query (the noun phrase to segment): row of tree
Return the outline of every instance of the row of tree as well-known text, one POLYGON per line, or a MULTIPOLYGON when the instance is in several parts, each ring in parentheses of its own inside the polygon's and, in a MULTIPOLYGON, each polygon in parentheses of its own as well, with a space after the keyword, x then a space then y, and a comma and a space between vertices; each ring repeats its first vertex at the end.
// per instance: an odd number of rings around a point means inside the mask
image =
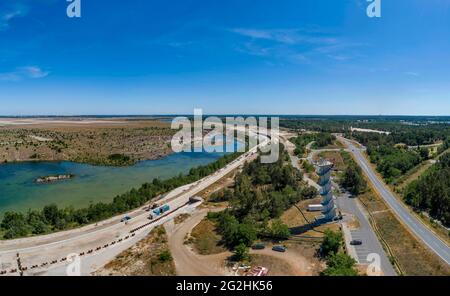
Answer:
POLYGON ((298 157, 303 157, 306 152, 306 145, 312 142, 314 142, 311 148, 315 149, 322 148, 332 144, 337 139, 332 134, 325 132, 319 133, 305 133, 300 135, 296 137, 291 138, 290 141, 296 145, 296 148, 294 152, 298 157))
POLYGON ((352 194, 354 195, 358 195, 364 192, 367 188, 367 183, 365 180, 361 169, 351 157, 347 152, 343 152, 344 160, 345 158, 346 167, 340 179, 340 185, 352 194))
POLYGON ((326 229, 324 239, 321 245, 320 252, 321 256, 325 259, 327 264, 327 268, 320 274, 323 276, 357 276, 358 272, 355 267, 356 261, 348 255, 340 251, 343 244, 343 237, 342 233, 338 231, 334 232, 326 229))
POLYGON ((129 211, 143 205, 150 200, 177 187, 194 182, 202 178, 215 172, 238 157, 241 153, 234 153, 225 155, 214 162, 207 165, 191 169, 187 175, 181 175, 165 180, 155 179, 150 183, 145 183, 138 189, 133 189, 126 193, 116 196, 111 203, 95 203, 86 208, 77 209, 70 207, 62 209, 53 204, 46 206, 41 210, 30 210, 26 213, 11 211, 5 213, 1 222, 0 226, 3 233, 3 238, 8 239, 23 237, 31 235, 44 234, 56 231, 68 229, 100 221, 111 217, 115 215, 129 211))
POLYGON ((416 209, 422 211, 426 211, 433 217, 441 221, 445 226, 450 227, 450 153, 445 153, 434 165, 417 180, 410 183, 407 187, 404 194, 404 198, 407 203, 416 209))
POLYGON ((391 136, 372 133, 353 133, 353 137, 362 144, 367 147, 367 154, 369 155, 371 162, 377 165, 377 169, 388 183, 394 183, 400 177, 419 164, 423 161, 429 159, 429 150, 425 147, 419 147, 416 149, 410 149, 395 142, 391 136))
POLYGON ((291 129, 304 130, 333 133, 349 133, 351 127, 363 128, 386 131, 390 132, 389 139, 394 143, 402 143, 413 146, 432 144, 443 139, 447 138, 450 133, 450 127, 448 124, 448 118, 433 118, 431 123, 429 118, 411 117, 404 117, 356 116, 317 116, 311 117, 305 116, 303 117, 283 117, 280 121, 280 126, 291 129))
POLYGON ((209 218, 217 222, 218 230, 222 236, 223 244, 241 254, 245 254, 244 249, 249 247, 258 238, 287 239, 290 235, 289 229, 279 218, 283 212, 301 200, 313 198, 317 195, 317 191, 302 181, 301 174, 288 163, 284 161, 285 150, 281 149, 282 156, 276 163, 264 164, 258 159, 251 163, 245 165, 242 171, 235 178, 234 191, 224 191, 213 196, 214 200, 229 200, 229 208, 219 213, 210 213, 209 218))

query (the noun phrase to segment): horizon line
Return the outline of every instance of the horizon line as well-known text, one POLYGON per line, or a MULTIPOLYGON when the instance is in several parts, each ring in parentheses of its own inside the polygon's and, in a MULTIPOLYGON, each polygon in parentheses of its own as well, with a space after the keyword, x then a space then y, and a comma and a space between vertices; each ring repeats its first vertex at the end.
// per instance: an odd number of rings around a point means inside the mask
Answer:
MULTIPOLYGON (((289 116, 293 116, 316 117, 325 117, 329 116, 344 117, 449 117, 450 119, 450 115, 410 114, 280 114, 269 114, 247 113, 205 113, 201 116, 272 116, 270 117, 279 116, 285 117, 289 116)), ((194 116, 194 114, 180 113, 164 113, 160 114, 64 114, 66 115, 58 114, 36 114, 14 115, 9 114, 7 115, 0 115, 0 118, 12 118, 41 117, 45 118, 46 117, 151 117, 162 117, 185 116, 194 116)))

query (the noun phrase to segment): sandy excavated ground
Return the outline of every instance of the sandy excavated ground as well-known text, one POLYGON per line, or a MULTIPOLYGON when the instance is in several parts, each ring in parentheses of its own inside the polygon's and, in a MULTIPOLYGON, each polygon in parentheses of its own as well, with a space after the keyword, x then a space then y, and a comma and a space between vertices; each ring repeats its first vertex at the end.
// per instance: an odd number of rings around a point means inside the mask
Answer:
POLYGON ((175 275, 175 269, 173 261, 170 257, 162 258, 160 254, 167 254, 168 250, 167 237, 165 230, 162 226, 158 226, 149 233, 146 237, 130 248, 122 252, 113 260, 97 271, 92 274, 96 276, 140 276, 161 275, 166 276, 171 275, 175 275))
POLYGON ((141 160, 157 159, 171 153, 170 141, 175 131, 170 129, 169 123, 152 120, 130 120, 122 119, 104 119, 100 120, 84 119, 61 120, 57 119, 0 119, 0 162, 28 161, 47 160, 45 161, 67 160, 100 165, 128 165, 141 160), (110 158, 115 154, 121 155, 118 159, 110 158))

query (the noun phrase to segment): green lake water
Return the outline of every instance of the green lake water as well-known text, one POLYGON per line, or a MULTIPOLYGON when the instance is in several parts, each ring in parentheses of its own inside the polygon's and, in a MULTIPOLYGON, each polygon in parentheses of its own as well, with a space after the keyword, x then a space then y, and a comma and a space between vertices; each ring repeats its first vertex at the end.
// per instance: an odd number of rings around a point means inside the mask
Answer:
MULTIPOLYGON (((225 153, 187 153, 183 152, 170 155, 161 159, 140 162, 133 166, 125 167, 109 167, 95 166, 70 162, 31 162, 0 164, 0 216, 7 210, 25 211, 29 209, 39 209, 46 205, 54 203, 60 206, 73 206, 77 208, 86 206, 90 203, 102 201, 109 202, 116 196, 155 178, 167 179, 181 173, 185 174, 192 168, 214 162, 225 153), (73 174, 77 177, 70 180, 64 180, 49 184, 37 184, 33 181, 38 177, 59 174, 73 174)), ((228 149, 233 144, 236 148, 236 143, 228 145, 228 149)))

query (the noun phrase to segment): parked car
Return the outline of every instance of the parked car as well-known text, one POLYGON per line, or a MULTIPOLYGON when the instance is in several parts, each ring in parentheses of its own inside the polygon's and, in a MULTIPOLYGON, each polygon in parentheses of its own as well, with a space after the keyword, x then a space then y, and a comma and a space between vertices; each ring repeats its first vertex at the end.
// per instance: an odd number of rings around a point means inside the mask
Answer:
POLYGON ((355 246, 358 245, 362 245, 362 241, 360 240, 352 240, 350 243, 350 244, 355 246))
POLYGON ((271 249, 274 251, 279 252, 286 252, 287 248, 283 246, 275 246, 271 249))
POLYGON ((126 216, 122 218, 121 221, 121 222, 125 222, 131 219, 131 217, 127 216, 126 216))
POLYGON ((265 245, 262 243, 258 243, 254 245, 253 244, 252 249, 256 250, 260 250, 265 249, 265 245))

